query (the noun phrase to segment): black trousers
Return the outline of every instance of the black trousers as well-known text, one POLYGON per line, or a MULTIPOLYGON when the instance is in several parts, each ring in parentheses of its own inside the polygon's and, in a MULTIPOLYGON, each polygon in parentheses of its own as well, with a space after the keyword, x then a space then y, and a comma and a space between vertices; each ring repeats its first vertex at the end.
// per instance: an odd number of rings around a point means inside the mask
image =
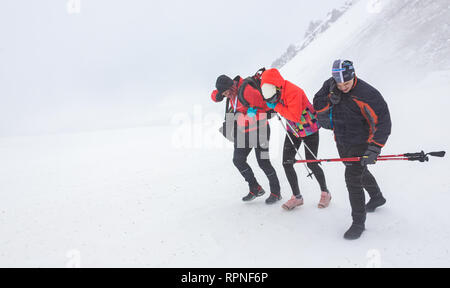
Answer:
MULTIPOLYGON (((297 196, 301 195, 296 172, 294 166, 296 159, 297 151, 304 140, 306 145, 310 148, 313 153, 317 156, 319 144, 319 132, 303 138, 298 138, 290 132, 288 132, 290 137, 293 140, 294 144, 293 146, 287 134, 284 142, 283 159, 283 165, 287 178, 292 190, 293 194, 297 196)), ((309 163, 306 165, 310 168, 319 184, 322 191, 328 191, 327 187, 324 173, 322 169, 318 163, 309 163)), ((305 146, 305 157, 307 160, 311 160, 315 159, 313 155, 305 146)))
MULTIPOLYGON (((257 147, 250 147, 238 148, 238 145, 234 144, 234 149, 233 162, 236 167, 244 178, 247 183, 248 183, 250 191, 255 191, 256 187, 259 185, 250 166, 247 162, 248 156, 253 149, 255 150, 256 157, 258 165, 263 171, 267 177, 269 181, 270 189, 271 193, 276 195, 280 195, 280 185, 278 177, 276 172, 270 161, 269 154, 269 150, 268 141, 263 143, 258 143, 257 147)), ((268 126, 269 132, 266 140, 270 139, 270 129, 268 126)))
MULTIPOLYGON (((365 198, 364 190, 366 190, 371 198, 378 196, 381 192, 376 180, 366 166, 362 166, 359 162, 344 162, 346 167, 345 172, 345 179, 349 195, 352 212, 353 223, 358 224, 364 224, 366 219, 365 198)), ((341 158, 355 157, 359 157, 363 156, 369 145, 365 144, 348 146, 338 144, 337 146, 339 154, 341 158)))

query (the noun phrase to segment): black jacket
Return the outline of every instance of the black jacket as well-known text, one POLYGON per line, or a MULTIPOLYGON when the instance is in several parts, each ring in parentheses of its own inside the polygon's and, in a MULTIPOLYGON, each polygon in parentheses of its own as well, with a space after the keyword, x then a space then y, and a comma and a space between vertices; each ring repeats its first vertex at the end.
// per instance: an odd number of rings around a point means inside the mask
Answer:
POLYGON ((355 145, 369 143, 367 144, 383 147, 385 144, 391 132, 391 122, 389 110, 387 105, 381 94, 374 88, 364 81, 355 77, 355 82, 353 88, 349 92, 344 94, 337 89, 333 77, 324 82, 323 86, 316 94, 314 98, 314 107, 318 114, 319 121, 322 127, 334 130, 336 142, 341 145, 355 145), (332 92, 340 98, 338 104, 332 104, 330 98, 332 92))

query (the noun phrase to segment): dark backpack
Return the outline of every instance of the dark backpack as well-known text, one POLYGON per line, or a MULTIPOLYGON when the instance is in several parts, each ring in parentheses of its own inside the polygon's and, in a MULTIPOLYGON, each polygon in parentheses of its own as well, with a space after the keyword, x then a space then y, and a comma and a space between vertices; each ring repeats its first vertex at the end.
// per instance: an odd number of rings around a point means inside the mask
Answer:
MULTIPOLYGON (((246 107, 252 107, 247 100, 246 100, 244 96, 244 92, 248 84, 249 85, 259 91, 262 96, 261 85, 261 77, 263 73, 266 69, 264 68, 260 68, 253 76, 245 78, 241 86, 239 87, 238 92, 238 100, 246 107)), ((252 108, 257 108, 262 109, 264 108, 258 107, 254 107, 252 108)))
POLYGON ((234 142, 234 136, 236 129, 236 123, 234 123, 231 125, 231 129, 227 129, 227 115, 228 113, 232 113, 233 111, 230 106, 230 100, 228 97, 226 102, 225 109, 225 114, 224 121, 222 125, 219 129, 220 133, 227 139, 232 142, 234 142))

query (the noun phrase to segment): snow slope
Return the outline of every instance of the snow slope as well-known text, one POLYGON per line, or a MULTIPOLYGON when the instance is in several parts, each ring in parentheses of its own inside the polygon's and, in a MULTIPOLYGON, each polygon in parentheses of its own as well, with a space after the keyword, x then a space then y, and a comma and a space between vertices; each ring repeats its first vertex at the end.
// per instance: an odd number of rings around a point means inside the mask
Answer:
MULTIPOLYGON (((291 212, 282 211, 280 205, 266 206, 262 198, 248 204, 239 200, 247 191, 246 185, 232 164, 232 148, 217 132, 222 115, 206 113, 218 104, 206 102, 187 113, 174 115, 172 125, 29 137, 0 138, 0 267, 61 267, 70 266, 93 267, 332 267, 450 267, 448 243, 450 239, 447 204, 450 200, 449 163, 447 159, 433 159, 428 163, 402 162, 378 164, 372 168, 388 201, 387 206, 368 216, 367 229, 360 240, 348 242, 341 237, 351 222, 348 198, 343 178, 344 166, 338 163, 323 165, 333 198, 331 206, 325 210, 315 208, 320 197, 317 182, 306 179, 303 166, 296 167, 306 202, 304 206, 291 212)), ((450 101, 448 97, 450 70, 448 21, 450 15, 448 1, 381 1, 382 8, 379 14, 368 13, 367 1, 361 0, 326 31, 283 68, 282 73, 286 78, 302 86, 311 98, 328 76, 332 60, 338 57, 354 59, 358 75, 378 88, 386 98, 392 113, 393 133, 384 152, 415 152, 419 150, 449 150, 446 108, 450 101)), ((291 192, 281 165, 283 132, 275 118, 272 123, 271 157, 280 178, 284 200, 288 199, 291 192)), ((335 157, 337 153, 330 133, 322 130, 320 157, 335 157)), ((268 190, 267 181, 258 167, 252 153, 249 161, 262 185, 268 190)))
POLYGON ((291 44, 283 54, 273 62, 270 67, 280 69, 287 63, 293 59, 298 53, 304 49, 320 35, 324 32, 346 12, 352 5, 354 1, 346 1, 343 6, 337 9, 335 8, 326 15, 325 19, 319 20, 311 21, 303 39, 300 43, 296 44, 291 44))

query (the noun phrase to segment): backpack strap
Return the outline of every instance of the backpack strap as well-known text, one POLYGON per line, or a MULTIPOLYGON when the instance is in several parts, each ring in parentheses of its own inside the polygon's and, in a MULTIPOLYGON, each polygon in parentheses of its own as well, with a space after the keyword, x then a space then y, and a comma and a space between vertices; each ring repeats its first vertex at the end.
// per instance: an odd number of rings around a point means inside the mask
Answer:
POLYGON ((254 76, 258 78, 259 79, 261 79, 262 74, 266 71, 266 68, 264 67, 262 68, 261 68, 256 72, 254 76))
POLYGON ((246 107, 250 107, 250 105, 248 101, 244 98, 244 92, 246 88, 249 83, 249 78, 252 78, 250 77, 249 77, 245 79, 244 80, 241 86, 239 87, 238 92, 238 100, 246 107))
POLYGON ((225 108, 225 119, 226 121, 226 116, 230 109, 229 104, 230 106, 230 99, 227 97, 225 108))

